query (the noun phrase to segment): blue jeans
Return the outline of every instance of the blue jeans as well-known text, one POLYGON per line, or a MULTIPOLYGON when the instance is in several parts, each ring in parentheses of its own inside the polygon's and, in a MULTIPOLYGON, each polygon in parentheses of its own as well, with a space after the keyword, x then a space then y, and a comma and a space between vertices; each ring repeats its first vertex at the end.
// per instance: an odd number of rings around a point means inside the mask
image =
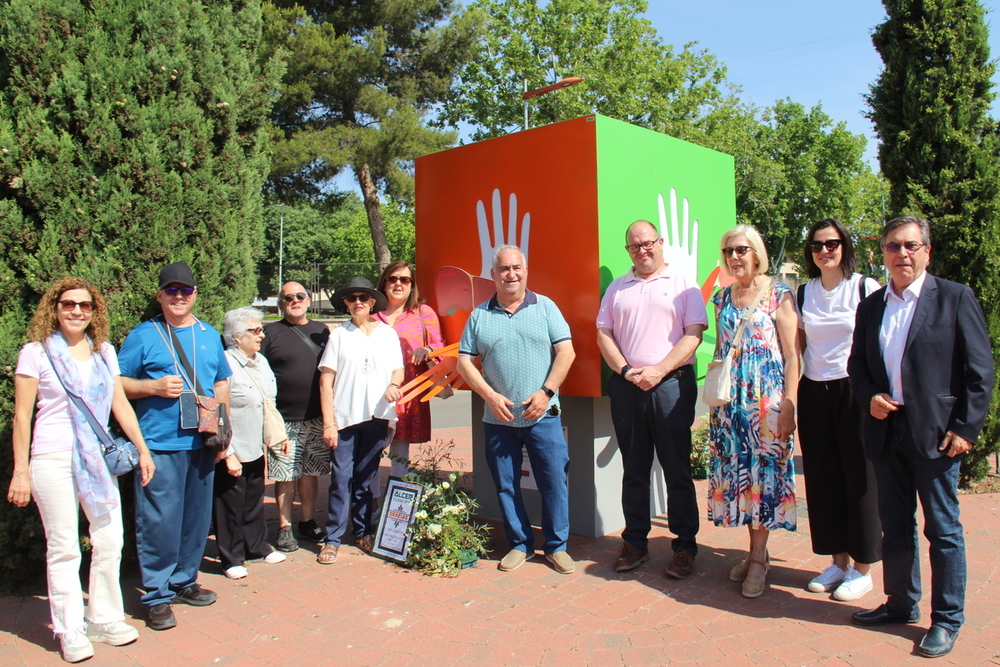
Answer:
POLYGON ((534 552, 534 539, 531 524, 525 511, 520 488, 521 469, 523 460, 522 447, 526 448, 542 501, 542 528, 545 541, 543 549, 546 554, 565 550, 569 533, 568 487, 569 452, 562 430, 561 419, 558 415, 547 415, 535 424, 527 427, 517 427, 484 423, 486 442, 486 457, 497 490, 507 538, 511 549, 534 552))
POLYGON ((932 573, 931 622, 955 632, 964 623, 964 602, 967 571, 963 528, 960 521, 957 488, 961 457, 926 458, 913 445, 905 414, 892 413, 882 459, 874 461, 878 487, 879 512, 883 528, 883 569, 884 587, 889 608, 905 615, 916 609, 921 596, 920 561, 915 513, 917 496, 923 508, 925 524, 924 532, 930 544, 930 560, 932 573))
POLYGON ((338 448, 330 450, 331 466, 331 478, 329 491, 328 517, 326 526, 327 543, 339 546, 351 520, 355 537, 360 538, 372 534, 372 497, 371 484, 377 473, 382 453, 387 443, 388 421, 383 419, 372 419, 338 431, 338 448))
POLYGON ((137 546, 141 575, 145 592, 141 601, 148 606, 171 602, 175 592, 196 583, 208 536, 213 504, 215 453, 205 447, 194 450, 168 451, 150 449, 157 472, 147 486, 141 486, 141 475, 135 473, 135 513, 137 546))

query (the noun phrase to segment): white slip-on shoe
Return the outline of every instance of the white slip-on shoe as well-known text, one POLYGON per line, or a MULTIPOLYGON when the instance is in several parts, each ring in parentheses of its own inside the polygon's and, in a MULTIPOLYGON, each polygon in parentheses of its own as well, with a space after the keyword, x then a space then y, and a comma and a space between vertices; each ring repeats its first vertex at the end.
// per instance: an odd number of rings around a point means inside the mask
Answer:
POLYGON ((820 574, 811 580, 807 586, 807 590, 818 593, 831 591, 838 587, 847 576, 850 568, 848 570, 844 570, 839 567, 831 560, 831 565, 820 574))
POLYGON ((224 573, 227 578, 232 579, 240 579, 244 578, 249 574, 245 566, 237 565, 226 569, 224 573))
POLYGON ((870 574, 863 575, 850 565, 848 575, 840 585, 834 590, 833 595, 834 598, 841 601, 851 601, 856 600, 862 597, 873 589, 873 582, 870 574))

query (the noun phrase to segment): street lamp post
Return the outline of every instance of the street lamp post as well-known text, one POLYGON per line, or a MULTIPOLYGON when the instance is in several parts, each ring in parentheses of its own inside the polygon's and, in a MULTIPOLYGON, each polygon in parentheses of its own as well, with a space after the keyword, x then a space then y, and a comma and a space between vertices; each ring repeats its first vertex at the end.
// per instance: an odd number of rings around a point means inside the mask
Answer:
POLYGON ((284 204, 279 204, 280 214, 279 239, 279 279, 278 283, 279 293, 283 284, 283 210, 284 204))
POLYGON ((521 96, 524 101, 524 118, 523 129, 529 129, 528 102, 529 99, 543 95, 553 91, 569 87, 580 83, 584 80, 579 77, 565 77, 557 83, 531 90, 527 90, 527 79, 524 79, 524 91, 521 96))

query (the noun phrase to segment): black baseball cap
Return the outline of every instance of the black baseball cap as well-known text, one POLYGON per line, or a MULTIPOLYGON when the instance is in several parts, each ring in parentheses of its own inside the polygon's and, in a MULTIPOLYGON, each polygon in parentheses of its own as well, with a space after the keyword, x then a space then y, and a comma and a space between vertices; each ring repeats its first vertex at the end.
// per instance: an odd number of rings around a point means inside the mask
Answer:
POLYGON ((176 262, 164 266, 160 271, 159 282, 159 289, 162 290, 167 286, 175 283, 191 287, 197 287, 190 267, 185 262, 176 262))

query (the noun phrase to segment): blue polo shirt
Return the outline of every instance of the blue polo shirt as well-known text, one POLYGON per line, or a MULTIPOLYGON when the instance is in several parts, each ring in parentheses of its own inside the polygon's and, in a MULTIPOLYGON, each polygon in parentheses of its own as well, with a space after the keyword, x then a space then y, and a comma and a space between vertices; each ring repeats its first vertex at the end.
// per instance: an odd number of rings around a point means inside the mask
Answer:
MULTIPOLYGON (((531 426, 542 418, 530 421, 523 418, 523 401, 541 388, 551 369, 554 357, 553 345, 572 340, 570 328, 552 299, 526 290, 524 301, 514 313, 508 313, 498 302, 496 295, 489 301, 480 305, 473 310, 464 329, 459 348, 459 355, 481 357, 483 377, 492 389, 514 402, 510 410, 514 417, 513 422, 505 423, 495 418, 487 405, 483 419, 487 423, 519 427, 531 426)), ((550 401, 550 406, 560 404, 557 393, 550 401)))
MULTIPOLYGON (((203 448, 203 439, 197 429, 180 429, 179 399, 151 396, 139 399, 135 403, 135 410, 144 439, 150 449, 161 451, 193 450, 203 448)), ((138 380, 156 379, 168 375, 182 375, 163 339, 157 332, 152 319, 140 324, 129 333, 118 355, 122 376, 138 380)), ((214 396, 214 384, 233 375, 219 336, 213 327, 200 321, 189 327, 172 327, 190 362, 194 364, 198 380, 208 397, 214 396)), ((162 332, 163 321, 157 317, 162 332)), ((191 389, 185 381, 185 390, 191 389)))

